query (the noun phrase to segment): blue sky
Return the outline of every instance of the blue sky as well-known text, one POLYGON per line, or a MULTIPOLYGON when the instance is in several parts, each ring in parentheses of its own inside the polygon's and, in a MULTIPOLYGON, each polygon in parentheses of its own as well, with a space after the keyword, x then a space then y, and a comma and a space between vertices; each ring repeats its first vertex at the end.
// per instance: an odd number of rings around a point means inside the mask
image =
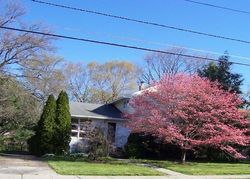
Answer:
MULTIPOLYGON (((226 50, 232 55, 244 56, 250 58, 250 44, 246 44, 208 37, 167 29, 109 18, 105 17, 52 7, 35 3, 29 0, 21 0, 26 9, 27 13, 25 17, 26 21, 30 23, 36 23, 40 22, 49 26, 55 33, 99 40, 141 46, 149 48, 162 49, 166 49, 170 45, 184 46, 186 47, 200 49, 222 53, 226 50)), ((250 40, 250 35, 249 31, 250 27, 250 15, 237 13, 194 4, 180 0, 97 0, 76 0, 72 1, 60 0, 45 0, 47 1, 93 10, 139 19, 158 22, 159 23, 200 31, 241 39, 250 40)), ((132 61, 141 65, 146 52, 128 49, 119 48, 66 40, 58 40, 54 43, 57 48, 57 54, 69 61, 80 61, 87 63, 94 60, 100 62, 104 62, 110 60, 125 60, 132 61)), ((214 0, 200 0, 198 1, 250 11, 250 0, 222 0, 218 1, 214 0)), ((240 66, 234 65, 233 70, 242 74, 245 80, 244 82, 243 91, 246 92, 250 84, 250 67, 240 66)), ((250 64, 250 60, 231 58, 234 61, 250 64)))

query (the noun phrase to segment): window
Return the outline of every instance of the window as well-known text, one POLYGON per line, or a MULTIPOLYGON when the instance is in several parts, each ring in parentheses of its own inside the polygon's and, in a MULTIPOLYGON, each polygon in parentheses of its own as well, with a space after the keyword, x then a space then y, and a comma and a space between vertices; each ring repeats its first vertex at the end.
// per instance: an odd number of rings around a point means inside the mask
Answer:
POLYGON ((111 143, 115 143, 115 139, 116 129, 116 123, 108 123, 108 141, 111 143))
POLYGON ((71 121, 71 123, 75 123, 78 124, 78 119, 76 118, 72 118, 71 121))
POLYGON ((71 121, 71 137, 84 138, 91 128, 92 122, 91 120, 85 120, 77 119, 73 118, 71 121))
POLYGON ((127 100, 123 102, 123 107, 126 108, 127 108, 129 101, 127 100))
POLYGON ((76 131, 71 131, 71 137, 78 137, 78 132, 76 131))
POLYGON ((86 133, 84 132, 80 132, 79 138, 80 137, 81 138, 85 138, 86 137, 86 133))
POLYGON ((71 124, 71 130, 78 130, 78 125, 76 124, 71 124))

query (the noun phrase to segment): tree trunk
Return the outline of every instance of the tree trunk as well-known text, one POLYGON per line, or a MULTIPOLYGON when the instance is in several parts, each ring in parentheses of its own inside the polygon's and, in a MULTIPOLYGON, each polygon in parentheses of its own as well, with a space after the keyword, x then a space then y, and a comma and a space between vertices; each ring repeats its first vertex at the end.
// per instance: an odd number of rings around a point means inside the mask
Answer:
POLYGON ((183 150, 182 152, 181 159, 181 163, 185 163, 186 159, 186 150, 183 150))

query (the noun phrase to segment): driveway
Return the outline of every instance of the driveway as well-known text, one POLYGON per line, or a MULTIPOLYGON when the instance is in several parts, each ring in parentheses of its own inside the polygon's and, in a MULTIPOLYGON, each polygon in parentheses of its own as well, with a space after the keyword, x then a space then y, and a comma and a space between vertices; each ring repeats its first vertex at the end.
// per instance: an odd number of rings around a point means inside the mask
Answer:
POLYGON ((48 166, 47 162, 42 161, 37 158, 33 156, 27 155, 2 155, 4 156, 0 156, 0 174, 4 174, 21 175, 56 175, 56 173, 48 166))

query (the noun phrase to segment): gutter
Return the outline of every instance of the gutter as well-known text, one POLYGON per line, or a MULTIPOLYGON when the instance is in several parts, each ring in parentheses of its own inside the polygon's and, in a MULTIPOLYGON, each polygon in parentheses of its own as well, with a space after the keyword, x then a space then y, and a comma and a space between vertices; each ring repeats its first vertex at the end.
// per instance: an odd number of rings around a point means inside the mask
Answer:
POLYGON ((118 118, 106 117, 102 116, 104 117, 100 116, 94 116, 80 115, 71 115, 71 117, 82 118, 93 119, 97 119, 112 120, 120 121, 124 121, 127 119, 118 118))

